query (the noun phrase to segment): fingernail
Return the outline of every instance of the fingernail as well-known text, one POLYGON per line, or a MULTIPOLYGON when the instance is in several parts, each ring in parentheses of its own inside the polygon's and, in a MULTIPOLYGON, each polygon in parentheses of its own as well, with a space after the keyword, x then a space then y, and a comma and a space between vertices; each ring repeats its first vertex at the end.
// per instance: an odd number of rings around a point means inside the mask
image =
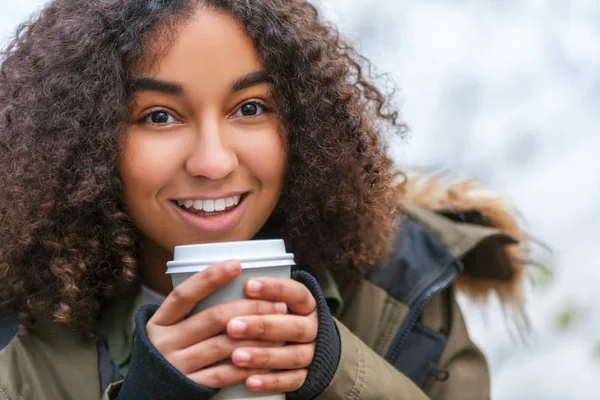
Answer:
POLYGON ((287 308, 287 304, 282 302, 279 302, 275 304, 275 308, 278 313, 283 314, 287 313, 288 309, 287 308))
POLYGON ((250 360, 251 358, 251 356, 249 352, 241 350, 236 350, 235 355, 235 359, 236 361, 241 363, 244 364, 250 360))
POLYGON ((256 293, 260 292, 262 285, 262 283, 258 281, 254 280, 250 280, 247 285, 248 290, 251 292, 256 293))
POLYGON ((244 322, 235 320, 231 322, 230 327, 232 333, 237 335, 241 334, 245 331, 247 326, 244 322))
POLYGON ((251 377, 247 379, 247 385, 253 388, 259 388, 262 386, 262 382, 260 379, 251 377))

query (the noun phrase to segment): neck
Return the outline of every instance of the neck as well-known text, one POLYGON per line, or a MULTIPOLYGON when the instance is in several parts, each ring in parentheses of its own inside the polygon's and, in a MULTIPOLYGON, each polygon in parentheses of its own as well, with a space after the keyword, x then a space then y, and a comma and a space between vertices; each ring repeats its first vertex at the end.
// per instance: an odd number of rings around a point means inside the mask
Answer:
POLYGON ((140 266, 142 283, 157 292, 167 296, 172 290, 172 282, 170 276, 166 274, 166 263, 173 258, 172 252, 169 252, 147 239, 143 239, 141 243, 140 266))

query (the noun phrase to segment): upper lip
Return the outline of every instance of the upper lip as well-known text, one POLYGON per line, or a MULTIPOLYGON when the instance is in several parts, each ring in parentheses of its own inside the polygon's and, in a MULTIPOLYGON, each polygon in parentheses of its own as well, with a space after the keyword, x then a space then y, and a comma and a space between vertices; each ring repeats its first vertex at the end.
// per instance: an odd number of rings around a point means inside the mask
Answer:
POLYGON ((230 197, 236 196, 236 195, 241 197, 243 195, 249 193, 249 191, 236 191, 234 192, 229 192, 224 194, 214 195, 209 195, 205 194, 199 195, 193 195, 179 196, 173 199, 174 201, 197 200, 211 200, 224 199, 230 197))

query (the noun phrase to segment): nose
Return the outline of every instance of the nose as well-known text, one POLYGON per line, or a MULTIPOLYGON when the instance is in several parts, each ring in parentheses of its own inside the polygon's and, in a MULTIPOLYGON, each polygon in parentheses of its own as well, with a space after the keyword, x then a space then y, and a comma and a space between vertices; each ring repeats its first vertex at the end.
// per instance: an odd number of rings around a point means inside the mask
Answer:
POLYGON ((233 172, 238 166, 238 160, 237 155, 228 141, 223 128, 218 120, 209 120, 202 123, 196 133, 194 144, 191 148, 191 152, 185 164, 186 170, 190 176, 205 177, 214 180, 223 179, 233 172))

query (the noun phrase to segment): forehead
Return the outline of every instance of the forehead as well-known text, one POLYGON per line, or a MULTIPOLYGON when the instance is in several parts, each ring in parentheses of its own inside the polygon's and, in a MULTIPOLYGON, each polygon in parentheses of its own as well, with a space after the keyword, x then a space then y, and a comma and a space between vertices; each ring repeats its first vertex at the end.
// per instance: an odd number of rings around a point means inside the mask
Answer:
POLYGON ((242 24, 225 12, 199 7, 190 18, 175 26, 175 30, 168 33, 164 30, 159 30, 149 38, 147 45, 148 55, 141 65, 151 63, 150 71, 134 73, 134 75, 148 75, 154 78, 187 83, 209 80, 215 83, 222 82, 230 83, 233 78, 263 69, 262 62, 252 40, 246 33, 242 24))

